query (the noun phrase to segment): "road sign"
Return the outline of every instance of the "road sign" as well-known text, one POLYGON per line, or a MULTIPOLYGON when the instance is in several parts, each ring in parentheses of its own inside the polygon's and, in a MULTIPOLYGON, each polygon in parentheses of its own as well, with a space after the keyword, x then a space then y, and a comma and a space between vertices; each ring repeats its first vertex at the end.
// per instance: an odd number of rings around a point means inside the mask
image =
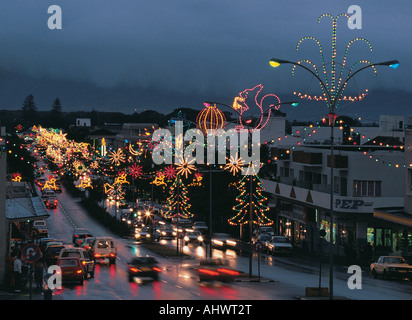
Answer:
POLYGON ((41 251, 39 247, 35 244, 27 244, 22 250, 22 256, 23 260, 29 263, 33 263, 40 259, 41 255, 41 251))
POLYGON ((264 248, 264 244, 262 242, 258 241, 254 244, 254 251, 258 252, 260 252, 258 253, 263 252, 264 248))

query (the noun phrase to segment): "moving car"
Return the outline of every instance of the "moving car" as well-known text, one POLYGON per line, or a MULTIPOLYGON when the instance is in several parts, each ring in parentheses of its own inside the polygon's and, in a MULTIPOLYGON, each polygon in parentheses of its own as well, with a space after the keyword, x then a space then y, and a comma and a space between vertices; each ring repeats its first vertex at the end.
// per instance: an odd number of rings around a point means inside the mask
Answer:
POLYGON ((168 225, 160 225, 158 229, 159 235, 161 239, 172 239, 174 238, 173 231, 172 227, 168 225))
POLYGON ((234 248, 237 244, 237 243, 233 238, 231 235, 224 233, 213 233, 211 241, 212 247, 221 248, 226 248, 230 247, 234 248))
POLYGON ((62 279, 62 281, 70 281, 74 280, 79 281, 81 285, 83 285, 84 277, 84 269, 79 258, 69 257, 64 257, 66 258, 62 258, 58 259, 57 264, 61 269, 62 275, 61 273, 62 279))
POLYGON ((52 208, 56 208, 58 202, 56 197, 48 197, 46 201, 45 200, 45 204, 48 209, 52 208))
POLYGON ((195 230, 199 231, 203 233, 207 231, 208 229, 208 228, 205 222, 201 221, 198 221, 194 222, 193 226, 193 230, 195 230))
POLYGON ((287 237, 281 236, 272 236, 270 240, 266 241, 265 245, 266 247, 266 251, 271 254, 291 254, 293 248, 287 237))
POLYGON ((150 257, 135 257, 128 263, 129 269, 129 281, 133 281, 134 277, 149 277, 155 280, 158 280, 159 274, 162 270, 158 265, 158 261, 154 258, 149 256, 150 257))
POLYGON ((200 261, 200 264, 198 270, 199 281, 208 281, 212 280, 221 281, 232 281, 240 275, 239 271, 233 269, 228 265, 227 261, 220 259, 206 259, 200 261))
POLYGON ((95 269, 95 261, 91 258, 89 254, 85 249, 81 248, 65 248, 60 251, 60 253, 58 259, 70 257, 71 258, 79 258, 81 263, 84 268, 84 274, 86 280, 88 273, 92 277, 94 277, 95 269))
POLYGON ((109 264, 116 264, 117 249, 114 244, 113 238, 109 237, 96 237, 91 250, 92 250, 92 254, 95 260, 100 262, 108 260, 109 264))
POLYGON ((48 229, 46 224, 44 220, 37 220, 33 222, 33 228, 37 229, 39 233, 39 238, 43 238, 48 237, 48 229))
POLYGON ((203 239, 202 235, 200 231, 189 231, 189 229, 186 233, 186 234, 184 237, 185 245, 186 245, 190 242, 195 242, 199 244, 197 245, 201 245, 203 243, 203 239))
POLYGON ((49 246, 48 246, 45 253, 45 261, 47 266, 54 265, 55 265, 57 261, 61 250, 65 248, 63 245, 59 244, 53 244, 49 246))
POLYGON ((74 231, 72 236, 73 242, 77 248, 82 246, 85 239, 89 237, 93 237, 93 236, 87 229, 81 228, 76 228, 74 231))
POLYGON ((412 278, 412 266, 407 263, 403 257, 399 256, 380 256, 378 260, 370 265, 370 269, 373 277, 375 278, 381 275, 384 279, 397 278, 412 278))

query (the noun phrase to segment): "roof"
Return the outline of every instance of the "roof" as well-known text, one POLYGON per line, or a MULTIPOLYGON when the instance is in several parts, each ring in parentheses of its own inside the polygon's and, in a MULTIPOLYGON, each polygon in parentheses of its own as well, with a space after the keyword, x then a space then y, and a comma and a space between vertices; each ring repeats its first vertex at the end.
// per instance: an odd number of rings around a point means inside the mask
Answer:
POLYGON ((8 220, 17 221, 32 220, 30 221, 45 219, 49 217, 49 214, 44 204, 42 199, 39 197, 26 197, 22 198, 16 198, 6 199, 6 217, 8 220))

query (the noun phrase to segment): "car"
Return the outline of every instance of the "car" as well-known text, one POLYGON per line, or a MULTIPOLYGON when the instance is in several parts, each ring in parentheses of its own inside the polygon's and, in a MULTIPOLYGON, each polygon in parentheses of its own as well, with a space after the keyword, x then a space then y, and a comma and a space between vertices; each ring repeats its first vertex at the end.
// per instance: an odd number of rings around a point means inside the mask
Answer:
POLYGON ((97 239, 94 237, 89 237, 85 238, 83 243, 82 244, 82 248, 84 248, 91 256, 92 254, 92 249, 94 242, 97 239))
POLYGON ((172 227, 168 225, 160 225, 157 230, 158 230, 159 234, 159 237, 162 239, 172 239, 174 238, 173 231, 172 227))
POLYGON ((234 240, 232 236, 226 233, 213 233, 212 236, 211 243, 213 248, 214 247, 221 248, 234 247, 237 245, 237 241, 234 240))
POLYGON ((64 257, 66 258, 62 258, 58 259, 57 264, 61 269, 61 273, 62 281, 71 281, 75 280, 80 282, 81 285, 83 285, 84 279, 84 269, 79 258, 69 257, 64 257))
POLYGON ((96 237, 91 250, 92 251, 92 255, 95 260, 100 262, 108 260, 109 264, 115 264, 116 262, 117 253, 117 249, 115 246, 113 238, 109 237, 96 237))
POLYGON ((50 245, 46 248, 45 257, 45 261, 47 266, 55 265, 56 264, 61 250, 65 248, 64 245, 58 244, 56 245, 50 245))
POLYGON ((287 237, 281 236, 272 236, 270 240, 266 241, 265 246, 267 252, 273 255, 276 254, 291 254, 293 248, 287 237))
POLYGON ((184 237, 185 245, 186 245, 190 242, 195 242, 199 244, 197 245, 201 245, 203 242, 203 237, 201 232, 199 231, 187 231, 185 236, 184 237))
POLYGON ((383 279, 397 278, 412 278, 412 266, 407 263, 403 257, 399 256, 380 256, 378 260, 370 265, 371 274, 375 278, 381 275, 383 279))
POLYGON ((135 257, 128 263, 129 271, 129 281, 133 281, 134 277, 149 277, 155 280, 158 280, 159 274, 162 270, 158 265, 157 260, 153 257, 148 256, 146 257, 135 257))
POLYGON ((39 240, 39 244, 38 244, 42 253, 44 254, 46 247, 49 242, 55 242, 58 240, 52 237, 45 237, 47 238, 42 238, 39 240))
POLYGON ((73 233, 72 238, 73 242, 76 247, 81 247, 85 239, 89 237, 93 237, 93 236, 87 229, 81 228, 76 228, 73 233))
POLYGON ((257 234, 268 234, 274 236, 275 236, 275 234, 273 228, 269 226, 262 226, 257 229, 257 234))
POLYGON ((264 234, 260 234, 252 238, 252 243, 254 244, 259 241, 260 242, 264 244, 272 238, 272 235, 263 233, 264 234))
POLYGON ((45 200, 45 204, 48 209, 52 208, 56 208, 58 203, 57 198, 53 197, 48 197, 46 201, 45 200))
POLYGON ((46 190, 42 190, 41 200, 42 198, 45 203, 47 201, 49 197, 55 197, 55 192, 53 190, 45 189, 46 190))
POLYGON ((41 178, 36 179, 36 183, 40 188, 43 187, 46 182, 46 179, 43 177, 39 177, 41 178))
POLYGON ((209 281, 213 280, 226 282, 235 280, 240 274, 240 272, 231 268, 226 260, 218 259, 204 259, 200 261, 199 268, 197 269, 199 278, 199 281, 209 281))
POLYGON ((56 182, 55 187, 55 192, 58 193, 62 193, 62 187, 60 183, 58 182, 56 182))
POLYGON ((39 238, 44 238, 48 237, 48 229, 46 224, 44 220, 37 220, 33 222, 33 228, 37 229, 39 233, 39 238))
POLYGON ((199 231, 203 233, 207 231, 208 229, 208 228, 205 222, 201 221, 198 221, 194 222, 193 226, 193 230, 195 230, 199 231))
POLYGON ((156 230, 151 230, 149 227, 145 226, 139 230, 139 229, 135 231, 135 239, 144 242, 151 242, 155 240, 159 240, 160 238, 160 233, 156 230))
POLYGON ((84 268, 84 274, 86 280, 87 276, 88 275, 94 278, 95 268, 95 262, 91 257, 85 248, 65 248, 60 251, 58 259, 69 257, 72 257, 79 258, 81 263, 84 268))

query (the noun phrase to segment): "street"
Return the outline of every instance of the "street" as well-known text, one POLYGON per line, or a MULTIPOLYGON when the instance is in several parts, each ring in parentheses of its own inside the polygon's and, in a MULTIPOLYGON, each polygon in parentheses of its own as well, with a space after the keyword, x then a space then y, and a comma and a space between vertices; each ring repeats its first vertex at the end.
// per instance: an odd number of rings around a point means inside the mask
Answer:
MULTIPOLYGON (((191 243, 182 250, 192 258, 170 259, 162 257, 144 248, 140 244, 129 239, 122 239, 109 232, 90 217, 80 204, 65 191, 58 195, 59 204, 56 209, 49 209, 50 215, 47 221, 50 236, 63 241, 65 245, 72 245, 72 232, 75 227, 87 228, 94 236, 109 236, 114 237, 118 252, 116 265, 97 264, 94 278, 88 278, 83 285, 64 283, 62 289, 53 293, 54 299, 71 300, 87 299, 94 300, 252 300, 290 300, 305 296, 305 287, 317 287, 319 283, 319 266, 316 262, 297 257, 281 257, 262 254, 260 268, 261 282, 252 281, 218 282, 200 282, 194 269, 199 265, 199 260, 205 257, 205 248, 191 243), (142 256, 151 255, 157 259, 162 269, 159 281, 137 281, 128 283, 127 262, 135 255, 142 256)), ((368 272, 362 272, 362 289, 349 290, 347 282, 351 274, 346 273, 346 267, 335 266, 334 292, 336 297, 360 300, 403 300, 412 298, 412 283, 406 280, 392 281, 373 279, 368 272)), ((232 268, 249 273, 249 258, 237 255, 233 250, 221 250, 213 249, 213 258, 228 259, 232 268)), ((328 287, 328 266, 322 266, 322 287, 328 287)), ((252 266, 253 275, 258 275, 258 261, 255 253, 252 266)), ((161 240, 160 245, 176 246, 175 240, 161 240)))

